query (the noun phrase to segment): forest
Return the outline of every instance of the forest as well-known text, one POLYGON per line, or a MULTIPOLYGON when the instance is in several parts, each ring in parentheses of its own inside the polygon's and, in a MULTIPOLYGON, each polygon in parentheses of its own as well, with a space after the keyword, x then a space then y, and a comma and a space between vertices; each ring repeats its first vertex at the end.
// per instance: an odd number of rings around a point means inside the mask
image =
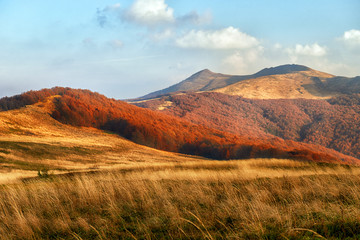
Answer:
MULTIPOLYGON (((354 158, 343 155, 335 151, 326 148, 304 143, 300 143, 290 140, 284 140, 279 137, 268 134, 246 134, 242 132, 229 131, 231 125, 240 129, 244 128, 250 131, 249 127, 257 122, 254 118, 264 112, 253 113, 249 109, 247 114, 254 114, 246 116, 254 121, 249 124, 245 120, 231 123, 229 119, 224 120, 223 125, 229 127, 221 129, 215 126, 220 125, 223 119, 209 113, 216 111, 215 104, 221 104, 225 107, 227 103, 220 99, 218 103, 212 102, 211 98, 200 95, 186 95, 191 104, 179 99, 177 105, 185 107, 179 116, 159 112, 135 106, 122 101, 107 98, 103 95, 86 90, 56 87, 55 88, 29 92, 9 98, 1 99, 0 104, 2 110, 10 110, 38 102, 45 101, 49 96, 53 96, 54 109, 50 116, 63 123, 81 127, 94 127, 116 133, 139 144, 163 150, 202 156, 215 159, 243 159, 260 157, 273 158, 285 158, 314 161, 335 162, 352 162, 359 161, 354 158), (199 117, 197 121, 193 120, 202 113, 204 118, 209 117, 208 124, 199 117), (195 108, 201 112, 197 114, 193 114, 195 108), (210 109, 199 107, 205 105, 210 109), (201 102, 205 100, 209 102, 201 102)), ((239 101, 239 108, 242 102, 252 102, 247 98, 239 101)), ((274 126, 270 120, 263 122, 269 124, 268 128, 274 126)), ((282 134, 286 134, 288 128, 280 129, 282 134)), ((227 112, 228 118, 232 112, 227 112)), ((269 119, 272 113, 268 111, 269 119)), ((287 120, 283 120, 286 126, 287 120)))
POLYGON ((173 103, 170 107, 160 112, 180 117, 196 124, 200 124, 223 131, 230 132, 237 135, 248 136, 255 136, 266 139, 275 137, 279 137, 286 140, 290 140, 324 146, 354 157, 360 158, 360 94, 345 95, 326 100, 294 99, 261 100, 253 99, 248 99, 237 96, 232 96, 219 93, 194 93, 183 95, 179 95, 165 96, 161 98, 144 102, 136 105, 155 110, 164 101, 169 101, 173 103))

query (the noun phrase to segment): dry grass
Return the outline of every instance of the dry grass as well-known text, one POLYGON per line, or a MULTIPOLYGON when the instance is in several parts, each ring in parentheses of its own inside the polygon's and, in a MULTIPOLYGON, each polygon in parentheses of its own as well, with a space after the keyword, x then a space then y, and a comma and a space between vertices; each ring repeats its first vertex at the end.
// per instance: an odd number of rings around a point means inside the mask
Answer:
POLYGON ((38 104, 29 106, 25 108, 0 113, 0 183, 7 183, 16 181, 22 176, 37 176, 38 171, 45 169, 54 172, 60 172, 87 171, 97 169, 102 169, 131 166, 146 162, 149 163, 164 163, 193 161, 202 159, 204 158, 171 153, 157 150, 136 144, 113 134, 106 133, 97 129, 87 128, 78 128, 62 124, 51 118, 48 113, 51 106, 38 104))
POLYGON ((0 190, 0 239, 189 239, 219 239, 223 238, 246 239, 267 239, 360 238, 360 168, 327 164, 315 164, 288 160, 266 159, 239 161, 211 161, 200 158, 164 152, 137 145, 119 137, 93 129, 69 127, 58 123, 47 114, 48 106, 29 106, 22 109, 0 113, 0 190), (41 177, 36 177, 39 170, 49 170, 50 176, 44 171, 41 177), (22 177, 29 177, 23 181, 13 181, 22 177))
POLYGON ((184 163, 178 164, 146 164, 136 167, 129 167, 114 171, 51 177, 46 179, 32 179, 19 184, 1 186, 0 197, 0 239, 189 239, 222 239, 319 239, 323 238, 334 239, 341 238, 356 239, 360 238, 360 177, 358 168, 332 165, 321 165, 283 160, 251 160, 245 161, 184 163))
POLYGON ((246 98, 265 99, 294 99, 298 98, 313 99, 327 99, 337 95, 336 93, 330 92, 315 86, 315 83, 312 77, 327 78, 333 76, 331 75, 313 70, 309 71, 305 71, 280 75, 274 75, 255 78, 238 82, 233 84, 213 91, 233 95, 238 95, 246 98))

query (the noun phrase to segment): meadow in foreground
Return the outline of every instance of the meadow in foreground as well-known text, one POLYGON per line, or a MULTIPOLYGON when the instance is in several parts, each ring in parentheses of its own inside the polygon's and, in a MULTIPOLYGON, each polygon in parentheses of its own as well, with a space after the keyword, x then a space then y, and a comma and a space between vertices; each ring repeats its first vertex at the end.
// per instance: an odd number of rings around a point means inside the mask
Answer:
POLYGON ((324 239, 356 239, 360 238, 360 181, 359 168, 326 164, 322 165, 309 163, 272 159, 274 160, 260 160, 190 163, 141 167, 112 171, 51 177, 27 180, 21 183, 2 185, 0 193, 0 239, 191 239, 324 239))

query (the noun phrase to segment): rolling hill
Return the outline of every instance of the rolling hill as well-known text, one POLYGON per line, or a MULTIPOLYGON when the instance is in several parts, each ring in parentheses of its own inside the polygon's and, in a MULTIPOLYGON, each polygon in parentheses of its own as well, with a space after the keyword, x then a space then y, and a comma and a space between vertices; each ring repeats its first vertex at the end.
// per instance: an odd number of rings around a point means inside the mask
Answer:
POLYGON ((53 100, 53 96, 47 99, 38 103, 17 109, 0 112, 0 184, 14 181, 21 178, 38 176, 39 171, 46 173, 62 174, 80 172, 97 171, 111 169, 127 169, 133 167, 139 167, 140 162, 144 167, 150 164, 155 167, 178 162, 182 162, 186 163, 194 161, 201 161, 206 159, 200 157, 185 155, 158 150, 141 145, 136 144, 118 135, 93 128, 85 127, 77 127, 61 123, 51 117, 50 115, 54 109, 53 100))
POLYGON ((213 90, 216 92, 224 93, 224 94, 241 96, 246 98, 261 99, 294 99, 298 98, 313 99, 322 99, 332 97, 338 94, 334 88, 334 91, 330 91, 323 86, 323 82, 331 75, 312 70, 308 70, 306 71, 297 71, 289 73, 285 73, 268 75, 245 80, 220 88, 213 90))
POLYGON ((247 98, 258 99, 294 99, 298 98, 313 99, 327 99, 338 96, 342 94, 360 93, 360 77, 349 78, 336 76, 311 69, 305 66, 292 64, 294 65, 284 65, 270 68, 266 68, 254 74, 241 76, 214 73, 207 69, 203 70, 176 84, 167 88, 146 95, 137 99, 130 100, 134 102, 154 98, 161 96, 178 93, 180 92, 185 93, 211 91, 240 96, 247 98))
POLYGON ((206 126, 238 135, 247 136, 257 136, 264 139, 270 138, 275 136, 284 139, 313 144, 330 148, 355 157, 360 158, 360 95, 358 94, 340 96, 327 100, 301 99, 277 99, 269 100, 249 99, 237 96, 232 96, 220 93, 207 92, 203 93, 192 93, 180 95, 165 96, 161 98, 142 102, 137 104, 140 106, 163 112, 173 116, 177 116, 197 124, 201 124, 206 126), (164 106, 164 102, 168 105, 159 110, 159 106, 164 106))
MULTIPOLYGON (((15 112, 8 111, 24 111, 23 105, 27 109, 36 106, 46 109, 45 117, 55 125, 60 122, 65 126, 90 127, 113 132, 136 143, 158 149, 175 152, 202 156, 217 159, 238 159, 262 157, 275 158, 285 158, 314 161, 349 163, 358 163, 359 160, 324 147, 282 139, 274 136, 265 138, 259 135, 252 136, 232 133, 228 131, 223 131, 204 125, 200 125, 179 117, 134 106, 124 102, 106 98, 105 96, 85 90, 79 90, 59 87, 55 88, 29 92, 16 96, 0 100, 0 106, 3 110, 2 114, 16 116, 15 112)), ((31 126, 36 124, 29 124, 27 132, 31 135, 31 126)), ((23 116, 16 121, 22 121, 27 118, 23 116)), ((43 128, 44 134, 52 131, 43 128)))

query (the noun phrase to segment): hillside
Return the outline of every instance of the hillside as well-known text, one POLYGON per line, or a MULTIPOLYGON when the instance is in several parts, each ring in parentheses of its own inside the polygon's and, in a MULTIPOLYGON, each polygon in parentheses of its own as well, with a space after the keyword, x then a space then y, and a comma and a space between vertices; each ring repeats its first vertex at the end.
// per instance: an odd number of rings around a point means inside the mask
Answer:
POLYGON ((231 83, 236 82, 230 80, 232 76, 230 75, 226 75, 212 72, 207 69, 198 72, 181 82, 164 89, 145 95, 139 99, 148 99, 163 95, 165 94, 186 91, 192 92, 195 91, 202 91, 210 89, 215 89, 214 85, 218 87, 223 87, 228 85, 229 80, 231 83))
POLYGON ((165 95, 172 95, 180 92, 184 93, 211 91, 240 96, 247 98, 258 99, 295 99, 299 98, 312 99, 327 99, 344 94, 360 93, 360 78, 356 77, 352 78, 340 77, 314 70, 305 66, 290 64, 270 68, 266 68, 254 74, 241 76, 237 75, 230 75, 218 73, 214 73, 207 69, 203 70, 176 84, 162 90, 157 91, 136 99, 130 100, 130 102, 135 102, 143 100, 150 99, 165 95))
POLYGON ((0 184, 11 182, 19 178, 32 177, 38 176, 38 172, 61 174, 72 172, 95 171, 110 169, 124 169, 134 167, 141 163, 145 166, 152 164, 155 166, 163 164, 169 164, 179 162, 188 162, 205 160, 203 158, 178 154, 162 151, 136 144, 117 135, 108 133, 94 128, 76 127, 58 122, 49 115, 54 107, 50 98, 45 102, 28 106, 18 109, 0 112, 0 184))
POLYGON ((275 136, 285 139, 324 146, 358 158, 360 158, 360 140, 359 136, 360 126, 360 94, 349 95, 333 98, 327 101, 323 100, 297 99, 260 100, 256 99, 250 99, 218 93, 194 93, 183 95, 174 95, 144 102, 137 105, 155 110, 165 102, 170 103, 161 112, 171 115, 178 116, 197 124, 200 124, 239 135, 246 136, 257 136, 260 138, 270 138, 275 136))
POLYGON ((223 93, 225 94, 241 96, 246 98, 261 99, 294 99, 298 98, 313 99, 323 99, 338 95, 336 88, 331 91, 324 87, 323 81, 326 81, 327 77, 331 77, 331 75, 312 70, 307 71, 301 71, 286 73, 267 75, 242 81, 215 90, 213 91, 223 93))
POLYGON ((337 91, 343 94, 349 94, 360 93, 360 76, 352 78, 342 77, 335 77, 327 79, 327 81, 325 83, 325 87, 331 91, 337 91))
POLYGON ((4 109, 10 106, 26 105, 26 101, 32 102, 36 99, 41 106, 50 100, 53 105, 49 112, 53 118, 63 123, 74 126, 91 127, 114 132, 136 143, 163 150, 202 156, 217 159, 239 159, 259 157, 265 157, 286 158, 303 160, 333 162, 358 162, 358 160, 341 154, 332 150, 307 144, 284 140, 276 137, 268 138, 262 138, 258 136, 244 136, 214 129, 208 126, 198 125, 174 116, 134 106, 121 101, 109 99, 102 95, 85 90, 76 90, 68 88, 55 88, 27 93, 0 101, 0 105, 4 109), (16 103, 11 105, 13 98, 16 103))

